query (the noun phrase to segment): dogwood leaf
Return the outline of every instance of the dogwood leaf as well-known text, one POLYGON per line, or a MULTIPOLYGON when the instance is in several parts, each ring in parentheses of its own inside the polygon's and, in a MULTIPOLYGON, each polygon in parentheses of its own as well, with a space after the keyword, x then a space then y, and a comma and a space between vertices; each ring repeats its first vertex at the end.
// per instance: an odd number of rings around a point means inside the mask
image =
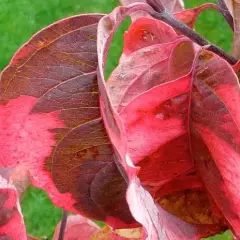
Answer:
POLYGON ((81 213, 87 217, 109 222, 113 227, 124 227, 135 222, 130 213, 125 198, 125 194, 127 186, 115 163, 115 155, 101 119, 99 107, 99 97, 96 70, 97 66, 96 37, 98 23, 103 15, 95 14, 87 14, 65 19, 50 26, 38 33, 16 53, 8 67, 1 73, 0 94, 0 143, 1 149, 0 166, 7 167, 15 167, 19 165, 26 167, 30 171, 32 184, 43 189, 48 192, 51 198, 56 205, 77 213, 81 213))
MULTIPOLYGON (((139 162, 141 168, 139 176, 141 180, 141 169, 145 184, 156 183, 158 178, 161 186, 164 182, 164 176, 168 174, 172 174, 171 178, 178 174, 184 173, 184 169, 180 167, 171 167, 171 165, 189 160, 189 163, 194 163, 200 175, 204 185, 207 189, 214 202, 224 215, 237 236, 239 235, 239 224, 238 207, 239 195, 236 190, 238 185, 238 171, 237 166, 239 138, 239 131, 238 126, 239 116, 239 110, 236 103, 240 100, 240 92, 238 80, 231 67, 226 62, 216 55, 205 50, 202 50, 195 61, 193 72, 182 78, 166 83, 160 85, 140 95, 130 102, 121 113, 121 115, 128 137, 129 154, 132 158, 142 159, 143 163, 139 162), (154 170, 148 171, 148 165, 163 166, 167 168, 159 170, 155 166, 155 171, 158 172, 158 177, 151 181, 149 181, 153 178, 154 170), (172 151, 167 151, 169 143, 172 147, 170 148, 177 150, 173 156, 167 155, 172 153, 172 151), (149 157, 151 154, 156 155, 156 163, 149 157), (172 145, 180 138, 184 138, 178 142, 176 146, 172 145), (176 168, 177 172, 170 172, 176 168), (139 141, 133 141, 134 137, 139 141)), ((191 189, 190 185, 187 189, 191 189)))
MULTIPOLYGON (((109 135, 112 142, 119 154, 119 159, 127 174, 129 181, 129 186, 127 194, 127 198, 130 209, 135 219, 143 225, 148 235, 147 239, 161 239, 163 238, 171 240, 176 239, 198 239, 203 236, 208 236, 217 232, 222 231, 222 226, 216 224, 208 225, 196 225, 187 223, 165 211, 157 204, 153 200, 151 196, 141 185, 137 176, 138 168, 134 167, 132 160, 127 156, 126 133, 128 137, 128 132, 125 132, 124 126, 121 118, 113 107, 109 93, 107 92, 104 77, 104 73, 105 63, 110 41, 118 25, 119 25, 123 18, 132 13, 133 10, 143 10, 141 4, 133 6, 118 8, 111 14, 101 19, 99 25, 98 31, 99 37, 98 42, 99 64, 99 83, 101 95, 100 101, 103 118, 109 135)), ((182 91, 187 90, 186 86, 179 84, 182 91)), ((137 137, 136 141, 142 142, 137 137)), ((177 91, 173 88, 172 92, 177 91)), ((159 93, 158 97, 162 95, 159 93)), ((136 99, 136 97, 129 105, 136 99)), ((142 100, 140 104, 143 104, 142 100)), ((148 10, 146 5, 145 8, 148 10)))
POLYGON ((27 240, 26 230, 25 227, 22 215, 20 209, 18 197, 18 194, 14 186, 11 184, 4 178, 0 175, 0 239, 13 240, 27 240))

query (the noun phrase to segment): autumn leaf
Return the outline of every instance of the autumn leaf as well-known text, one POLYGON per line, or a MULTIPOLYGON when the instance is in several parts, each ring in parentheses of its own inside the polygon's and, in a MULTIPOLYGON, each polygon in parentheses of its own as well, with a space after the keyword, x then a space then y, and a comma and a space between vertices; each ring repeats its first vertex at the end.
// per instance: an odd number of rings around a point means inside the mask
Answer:
POLYGON ((0 237, 1 239, 12 240, 27 240, 26 231, 22 215, 20 209, 18 197, 18 194, 14 186, 11 184, 4 178, 0 175, 0 237))
MULTIPOLYGON (((238 80, 232 69, 225 61, 213 54, 203 50, 199 54, 192 72, 185 77, 158 86, 136 97, 120 114, 128 136, 128 149, 130 156, 141 169, 138 176, 146 186, 160 187, 173 178, 190 170, 194 165, 210 195, 207 216, 211 210, 211 199, 216 204, 228 221, 237 236, 239 225, 238 206, 238 195, 236 191, 238 183, 238 170, 235 165, 237 161, 237 151, 239 139, 238 124, 238 110, 235 103, 239 101, 240 94, 238 80), (189 164, 189 168, 181 169, 185 162, 189 164), (182 162, 180 166, 174 167, 174 165, 182 162), (168 148, 177 150, 168 152, 168 148), (236 178, 231 178, 234 171, 236 178), (189 85, 193 80, 193 86, 189 85), (191 99, 191 105, 188 104, 191 99)), ((171 204, 171 200, 164 198, 160 204, 170 212, 170 208, 166 204, 171 205, 176 203, 176 193, 171 204)), ((213 216, 210 222, 215 223, 221 221, 212 211, 213 216)), ((197 223, 209 223, 209 220, 200 218, 197 223)), ((182 217, 181 213, 171 210, 176 215, 182 217)), ((189 183, 186 189, 192 189, 191 181, 189 183)), ((192 214, 197 213, 197 209, 192 209, 192 214)), ((186 197, 185 192, 182 196, 186 197)), ((194 221, 189 220, 192 224, 194 221)))
POLYGON ((0 94, 0 143, 1 147, 0 166, 9 167, 23 166, 30 172, 32 184, 47 191, 55 204, 68 210, 99 220, 106 221, 114 227, 125 227, 135 223, 128 208, 125 198, 127 185, 115 163, 116 157, 101 119, 99 104, 99 97, 96 72, 97 64, 96 39, 98 21, 104 15, 94 14, 90 15, 86 14, 65 19, 54 24, 39 32, 15 54, 9 66, 1 73, 0 94))
MULTIPOLYGON (((38 33, 15 54, 8 67, 0 75, 0 143, 1 149, 0 166, 7 176, 13 168, 17 173, 11 182, 19 183, 17 168, 29 171, 32 184, 47 191, 56 205, 83 216, 71 216, 67 226, 67 238, 76 237, 98 239, 139 239, 194 240, 220 233, 230 227, 236 236, 240 238, 239 204, 238 183, 240 170, 237 163, 239 156, 239 109, 240 92, 237 74, 237 66, 232 67, 220 57, 196 45, 164 23, 148 17, 154 12, 149 5, 142 3, 129 4, 125 1, 126 6, 118 7, 110 15, 90 14, 80 15, 60 21, 44 29, 38 33), (123 19, 129 15, 134 16, 134 21, 124 38, 124 56, 106 84, 104 75, 107 56, 112 37, 123 19), (104 221, 110 226, 100 230, 89 218, 104 221)), ((16 225, 22 235, 26 238, 25 230, 15 195, 11 206, 6 205, 10 202, 9 187, 4 179, 0 199, 0 222, 4 237, 14 237, 11 228, 16 225)), ((192 27, 199 13, 210 5, 206 5, 199 8, 176 13, 177 17, 192 27)), ((183 7, 179 1, 163 3, 171 12, 183 7)), ((27 179, 18 188, 20 192, 28 185, 27 179)), ((59 225, 54 236, 58 237, 59 225)))
MULTIPOLYGON (((227 62, 216 55, 205 50, 201 50, 195 58, 193 67, 187 75, 168 82, 162 82, 144 92, 136 93, 134 98, 124 105, 119 115, 112 105, 111 94, 107 91, 104 76, 105 62, 110 40, 116 28, 123 17, 131 13, 132 7, 121 9, 121 16, 117 11, 101 19, 99 26, 99 38, 98 43, 100 76, 99 83, 101 94, 101 108, 106 128, 112 142, 119 154, 121 163, 124 167, 129 179, 129 186, 127 194, 128 203, 133 216, 144 226, 149 238, 160 239, 164 236, 168 239, 197 239, 215 234, 226 230, 226 220, 234 232, 238 236, 239 217, 234 213, 238 212, 236 203, 238 196, 237 192, 225 191, 231 186, 237 189, 237 182, 231 180, 227 177, 231 170, 227 171, 221 168, 221 160, 229 161, 235 153, 228 151, 229 157, 220 152, 217 157, 212 151, 207 154, 196 149, 195 139, 191 138, 197 133, 191 126, 201 126, 196 123, 196 117, 201 116, 198 121, 204 121, 203 126, 208 126, 213 130, 219 126, 218 132, 222 131, 221 136, 230 144, 231 148, 238 143, 239 134, 234 125, 237 111, 233 108, 239 100, 239 87, 237 78, 232 69, 227 62), (148 184, 161 188, 166 183, 182 176, 183 181, 180 189, 174 189, 183 192, 178 195, 173 193, 173 201, 169 193, 155 203, 150 194, 141 186, 141 171, 146 175, 144 187, 148 184), (212 98, 208 99, 209 91, 203 96, 195 96, 195 88, 204 84, 196 77, 202 74, 202 81, 209 81, 210 87, 219 90, 212 98), (193 204, 193 209, 186 209, 184 215, 188 210, 194 219, 189 219, 189 215, 185 217, 174 209, 178 202, 180 207, 182 196, 193 204), (215 168, 211 165, 214 173, 218 169, 218 175, 210 176, 213 172, 206 169, 202 171, 200 165, 204 158, 211 164, 218 164, 215 168), (224 119, 220 123, 217 113, 221 114, 220 109, 215 109, 210 116, 209 110, 213 106, 222 106, 221 100, 227 105, 223 115, 224 119), (145 168, 140 163, 152 154, 156 154, 155 162, 148 161, 152 169, 146 173, 145 168), (156 167, 159 163, 159 157, 163 157, 162 164, 166 166, 165 171, 156 167), (196 185, 186 181, 191 175, 196 178, 196 185), (223 89, 229 89, 232 95, 228 98, 224 93, 223 89), (230 201, 228 207, 224 204, 220 206, 219 195, 222 201, 230 201), (154 180, 147 182, 158 169, 159 171, 154 180), (205 203, 203 207, 196 202, 202 199, 205 203), (165 174, 170 174, 164 179, 158 179, 165 174), (137 161, 139 169, 133 166, 137 161), (227 119, 229 123, 221 126, 227 119), (171 165, 179 163, 178 168, 171 165), (208 101, 203 106, 202 101, 208 101), (129 140, 126 145, 126 135, 129 140), (104 26, 113 26, 108 29, 104 26), (175 156, 175 160, 169 156, 175 156), (216 124, 214 129, 212 123, 216 124), (206 191, 202 186, 207 187, 206 191), (183 167, 186 162, 186 168, 183 167), (198 109, 201 105, 202 109, 198 109)), ((208 146, 209 150, 215 151, 212 145, 218 142, 214 137, 208 139, 203 137, 205 133, 203 128, 198 127, 198 131, 202 134, 202 141, 208 146)), ((146 46, 141 49, 144 55, 146 46)), ((234 167, 235 157, 231 160, 234 167)), ((144 58, 147 62, 147 53, 144 58)), ((206 82, 202 87, 204 91, 206 82)), ((129 64, 129 70, 133 65, 129 64)), ((221 142, 218 146, 225 144, 221 142)))

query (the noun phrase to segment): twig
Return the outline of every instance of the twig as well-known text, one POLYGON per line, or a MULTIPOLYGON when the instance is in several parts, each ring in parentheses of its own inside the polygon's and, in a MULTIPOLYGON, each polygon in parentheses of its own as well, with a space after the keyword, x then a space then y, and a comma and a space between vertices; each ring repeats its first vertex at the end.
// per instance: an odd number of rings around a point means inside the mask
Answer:
POLYGON ((58 240, 64 240, 64 236, 67 223, 68 213, 67 211, 63 211, 63 213, 60 229, 59 236, 58 240))
POLYGON ((160 12, 158 11, 157 13, 156 8, 156 1, 154 0, 149 0, 150 7, 151 5, 155 11, 153 14, 151 14, 154 18, 158 19, 166 23, 182 33, 196 43, 201 46, 208 46, 208 50, 212 51, 218 55, 223 58, 231 64, 235 64, 238 60, 233 57, 217 46, 211 43, 185 24, 178 20, 173 16, 168 13, 164 10, 160 12))
POLYGON ((233 18, 224 0, 217 0, 218 4, 221 9, 221 12, 223 16, 224 16, 230 27, 234 30, 234 25, 233 18))

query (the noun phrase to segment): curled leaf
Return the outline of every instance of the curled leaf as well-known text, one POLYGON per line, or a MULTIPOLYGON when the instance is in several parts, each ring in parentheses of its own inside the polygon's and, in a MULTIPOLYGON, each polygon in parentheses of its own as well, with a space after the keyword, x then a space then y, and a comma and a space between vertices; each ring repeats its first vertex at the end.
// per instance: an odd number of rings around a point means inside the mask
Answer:
POLYGON ((239 17, 240 13, 240 1, 238 0, 224 0, 233 18, 234 26, 234 35, 232 51, 233 56, 239 59, 240 57, 240 21, 239 17))
MULTIPOLYGON (((222 96, 224 88, 231 89, 232 97, 224 100, 233 116, 238 118, 233 102, 238 100, 239 88, 236 76, 229 65, 219 57, 202 49, 195 59, 192 70, 185 76, 168 82, 162 83, 144 92, 137 94, 124 108, 119 115, 113 107, 110 95, 106 90, 104 75, 105 62, 110 40, 116 28, 121 20, 133 10, 137 5, 119 9, 114 12, 100 21, 98 46, 99 56, 99 83, 101 94, 101 110, 107 130, 112 142, 119 154, 121 162, 129 178, 129 186, 127 194, 127 199, 132 213, 136 220, 144 226, 149 239, 159 239, 163 238, 170 239, 197 239, 215 234, 226 230, 226 220, 238 236, 238 217, 234 216, 232 211, 237 209, 235 202, 238 193, 225 195, 222 182, 217 180, 210 183, 206 179, 214 179, 219 175, 209 176, 212 172, 205 169, 203 173, 198 164, 204 159, 212 163, 221 161, 221 157, 228 158, 222 151, 219 155, 219 160, 214 158, 210 160, 209 155, 195 149, 195 144, 200 147, 192 137, 195 133, 191 126, 199 126, 195 121, 202 113, 206 114, 197 121, 204 121, 204 126, 209 125, 211 130, 221 126, 217 113, 221 114, 220 109, 211 115, 211 121, 205 121, 209 118, 208 111, 198 111, 197 107, 207 106, 207 109, 214 105, 220 106, 219 100, 222 96), (193 193, 190 198, 194 207, 194 201, 207 198, 206 211, 196 204, 201 216, 197 221, 186 221, 181 214, 174 211, 166 212, 162 207, 167 208, 165 204, 154 202, 151 195, 141 186, 141 171, 146 174, 144 167, 139 164, 140 170, 133 165, 133 155, 148 157, 153 149, 152 155, 158 152, 160 146, 164 146, 162 151, 155 157, 156 162, 148 161, 150 166, 154 166, 144 181, 146 185, 159 164, 158 159, 162 156, 167 169, 158 173, 155 179, 151 181, 151 185, 159 184, 159 189, 167 182, 179 177, 187 178, 187 171, 191 172, 195 166, 203 181, 197 179, 193 186, 183 181, 182 190, 190 189, 193 193), (195 94, 195 88, 199 88, 202 83, 196 78, 196 71, 200 75, 204 72, 202 79, 209 82, 211 86, 219 90, 217 97, 213 95, 213 105, 209 102, 203 106, 202 102, 196 103, 198 101, 208 101, 208 95, 200 96, 195 94), (231 198, 231 204, 226 208, 219 206, 216 191, 223 201, 227 201, 227 195, 231 198), (198 194, 196 186, 202 187, 203 184, 208 191, 203 194, 198 194), (168 151, 167 145, 175 143, 178 151, 168 151), (164 174, 171 174, 165 180, 156 178, 164 174), (111 23, 111 29, 105 27, 106 23, 111 23), (169 167, 175 163, 179 163, 179 167, 169 167), (200 66, 206 60, 208 65, 200 66), (210 213, 213 217, 205 219, 210 213), (215 186, 215 190, 211 189, 211 184, 215 186), (212 127, 211 122, 214 122, 216 126, 212 127), (177 159, 171 162, 172 156, 177 159), (126 146, 126 136, 129 140, 126 146), (186 168, 180 169, 187 163, 186 168), (170 161, 166 164, 166 159, 170 161), (166 95, 166 99, 162 100, 166 95)), ((224 129, 229 129, 232 143, 238 144, 237 130, 233 131, 237 135, 233 137, 231 128, 235 123, 234 119, 227 115, 226 116, 230 122, 220 132, 224 129)), ((216 137, 212 137, 211 142, 206 142, 205 138, 201 139, 211 148, 216 137)), ((174 207, 166 194, 167 205, 174 207)), ((222 178, 225 173, 219 166, 222 178)), ((224 131, 222 135, 225 141, 230 139, 224 137, 224 131)), ((202 91, 208 88, 202 86, 202 91)), ((181 200, 181 195, 177 201, 181 200)))
MULTIPOLYGON (((168 83, 162 84, 140 95, 130 102, 124 109, 121 114, 128 138, 128 143, 130 156, 137 157, 146 156, 146 160, 138 165, 142 167, 138 175, 146 184, 155 185, 159 182, 159 186, 165 184, 166 179, 157 176, 163 177, 167 174, 172 174, 168 179, 173 179, 174 175, 182 174, 187 170, 180 167, 171 167, 172 164, 186 161, 188 159, 193 159, 197 170, 200 175, 204 185, 207 189, 211 197, 217 206, 222 212, 237 236, 239 235, 238 231, 239 217, 236 213, 238 212, 238 193, 233 189, 237 189, 238 179, 238 171, 236 167, 238 156, 239 133, 238 131, 239 111, 236 107, 236 103, 240 100, 240 93, 238 80, 231 67, 223 60, 219 57, 209 52, 202 50, 196 59, 193 71, 187 76, 168 83), (156 166, 160 164, 163 155, 162 164, 167 163, 166 168, 160 170, 153 181, 154 172, 158 172, 158 168, 149 170, 149 166, 156 166), (179 148, 172 156, 165 154, 171 154, 172 151, 167 152, 167 145, 175 142, 179 148), (157 158, 149 158, 150 152, 143 151, 150 151, 156 145, 155 154, 157 158), (179 136, 189 135, 186 139, 177 143, 178 136, 173 136, 179 132, 179 136), (166 95, 167 99, 161 102, 161 98, 166 95), (157 141, 161 141, 166 140, 166 144, 162 141, 158 146, 157 141), (133 141, 134 136, 140 141, 133 141), (160 135, 164 133, 166 129, 166 136, 160 135), (172 162, 166 163, 168 158, 172 162), (177 172, 170 172, 177 168, 177 172), (164 147, 162 152, 159 146, 164 147), (185 116, 188 119, 180 119, 185 116), (225 146, 221 149, 217 146, 225 146), (233 172, 235 177, 231 177, 233 172), (193 85, 189 85, 192 81, 193 85)), ((190 185, 186 188, 191 189, 191 183, 190 185)), ((208 211, 213 211, 210 206, 208 211)))
MULTIPOLYGON (((138 173, 137 168, 135 168, 130 158, 126 154, 126 134, 124 130, 124 127, 121 122, 121 119, 111 104, 111 99, 106 89, 104 78, 104 72, 105 62, 110 40, 119 23, 124 17, 132 12, 134 8, 137 9, 144 5, 140 5, 138 6, 121 8, 112 13, 110 16, 105 17, 100 21, 99 28, 99 33, 100 37, 98 42, 99 60, 99 83, 101 94, 101 105, 104 121, 112 142, 119 154, 119 159, 124 167, 129 179, 129 186, 127 194, 127 199, 132 213, 136 220, 144 226, 148 237, 145 239, 160 239, 164 238, 172 240, 179 239, 198 239, 202 236, 207 236, 215 233, 221 231, 221 227, 215 225, 211 227, 190 225, 164 211, 158 206, 154 202, 150 194, 142 187, 138 178, 136 175, 138 173), (105 28, 106 22, 111 22, 112 29, 105 28), (120 10, 121 16, 119 13, 120 10)), ((182 87, 184 90, 184 85, 182 87)), ((187 90, 187 85, 185 89, 187 90)))

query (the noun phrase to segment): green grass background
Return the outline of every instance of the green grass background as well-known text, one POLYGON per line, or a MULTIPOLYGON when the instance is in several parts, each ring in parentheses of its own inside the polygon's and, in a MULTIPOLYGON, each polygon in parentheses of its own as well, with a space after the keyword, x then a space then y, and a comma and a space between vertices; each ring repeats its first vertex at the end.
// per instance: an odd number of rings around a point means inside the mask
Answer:
MULTIPOLYGON (((92 12, 101 12, 108 13, 118 5, 118 0, 0 0, 0 71, 7 65, 15 51, 35 33, 44 27, 60 19, 77 14, 92 12)), ((42 191, 31 187, 25 194, 21 203, 24 216, 28 231, 32 236, 41 237, 45 236, 51 239, 54 228, 61 218, 62 212, 52 204, 47 195, 42 191)), ((200 15, 196 25, 196 30, 207 39, 221 47, 227 51, 230 51, 232 38, 232 33, 222 16, 212 10, 208 10, 200 15)), ((116 65, 120 56, 122 47, 122 34, 130 22, 126 21, 120 28, 115 37, 109 53, 107 72, 108 75, 116 65)), ((216 1, 196 0, 185 0, 186 8, 194 7, 207 2, 214 2, 216 1)), ((208 239, 221 240, 228 240, 232 239, 230 233, 226 232, 225 234, 208 239)))

